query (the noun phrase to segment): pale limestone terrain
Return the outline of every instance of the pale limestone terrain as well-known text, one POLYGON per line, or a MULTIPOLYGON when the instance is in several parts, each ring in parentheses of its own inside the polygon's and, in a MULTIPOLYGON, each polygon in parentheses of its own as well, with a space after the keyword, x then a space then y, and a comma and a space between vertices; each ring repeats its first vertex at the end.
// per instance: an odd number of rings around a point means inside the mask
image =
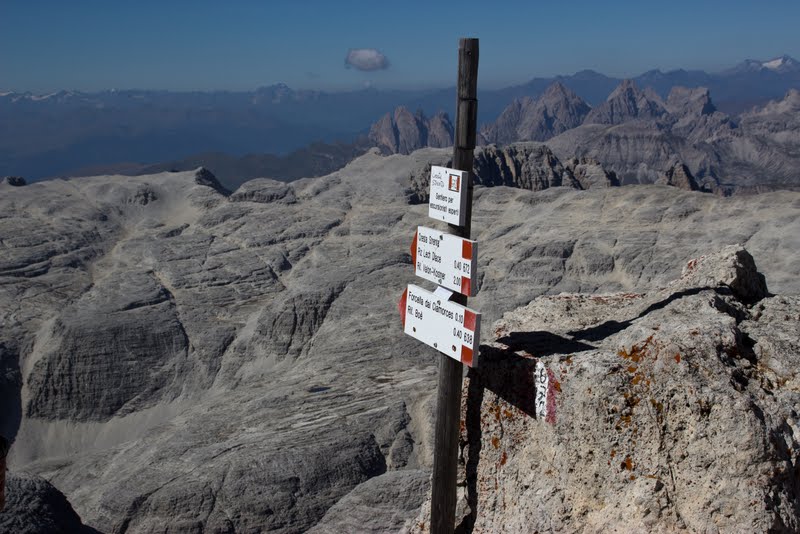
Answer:
MULTIPOLYGON (((254 180, 227 197, 203 171, 135 177, 105 176, 0 188, 0 399, 3 403, 2 430, 15 438, 9 468, 42 476, 64 493, 84 523, 104 532, 196 531, 201 532, 333 532, 357 523, 378 532, 415 519, 425 496, 432 455, 432 407, 437 355, 401 333, 396 303, 406 283, 414 280, 408 249, 416 225, 433 225, 423 204, 428 166, 447 162, 451 150, 423 149, 408 156, 368 153, 332 175, 289 183, 254 180)), ((526 305, 538 296, 572 292, 638 292, 668 284, 689 259, 731 244, 742 244, 754 255, 772 293, 800 294, 800 193, 776 192, 750 197, 725 198, 663 186, 577 189, 581 180, 539 144, 515 147, 516 157, 490 148, 478 154, 479 184, 475 192, 473 235, 479 242, 480 293, 469 305, 483 312, 484 339, 492 340, 492 324, 508 311, 526 305)))

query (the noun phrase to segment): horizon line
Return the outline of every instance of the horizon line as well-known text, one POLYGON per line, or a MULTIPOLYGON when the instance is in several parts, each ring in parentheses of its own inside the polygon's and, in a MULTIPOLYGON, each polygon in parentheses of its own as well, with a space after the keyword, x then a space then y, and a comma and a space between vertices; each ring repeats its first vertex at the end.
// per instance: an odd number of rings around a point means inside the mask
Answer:
MULTIPOLYGON (((64 93, 95 94, 112 92, 153 92, 176 93, 252 93, 260 90, 284 87, 294 92, 302 92, 324 94, 342 94, 369 91, 387 91, 410 92, 439 91, 455 89, 455 84, 425 86, 421 84, 417 88, 397 86, 376 87, 374 83, 364 84, 354 87, 335 89, 316 89, 303 87, 295 88, 283 82, 276 82, 271 84, 259 85, 250 88, 228 89, 221 88, 189 89, 146 88, 142 87, 91 89, 61 89, 39 92, 32 90, 0 89, 0 97, 12 94, 25 96, 26 95, 45 98, 64 93)), ((728 68, 712 72, 701 69, 692 69, 678 68, 667 70, 659 68, 648 69, 635 76, 624 76, 608 75, 592 68, 586 68, 577 70, 571 74, 557 74, 549 76, 532 76, 523 81, 499 85, 487 90, 499 90, 523 86, 538 80, 550 80, 557 81, 562 78, 573 77, 579 74, 588 73, 600 75, 613 80, 632 80, 650 73, 668 74, 678 72, 700 72, 710 75, 719 75, 731 70, 738 66, 752 62, 766 63, 778 59, 786 58, 799 61, 784 53, 767 60, 747 58, 728 68)))

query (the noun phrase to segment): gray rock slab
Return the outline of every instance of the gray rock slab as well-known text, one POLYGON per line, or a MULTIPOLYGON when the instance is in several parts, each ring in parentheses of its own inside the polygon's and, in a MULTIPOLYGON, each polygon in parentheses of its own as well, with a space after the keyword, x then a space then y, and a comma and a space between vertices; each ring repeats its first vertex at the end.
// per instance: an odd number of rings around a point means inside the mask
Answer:
POLYGON ((409 471, 395 471, 373 478, 358 486, 329 510, 316 526, 309 530, 309 534, 337 534, 345 532, 377 533, 399 532, 410 527, 417 514, 430 485, 430 475, 427 471, 411 470, 409 471))

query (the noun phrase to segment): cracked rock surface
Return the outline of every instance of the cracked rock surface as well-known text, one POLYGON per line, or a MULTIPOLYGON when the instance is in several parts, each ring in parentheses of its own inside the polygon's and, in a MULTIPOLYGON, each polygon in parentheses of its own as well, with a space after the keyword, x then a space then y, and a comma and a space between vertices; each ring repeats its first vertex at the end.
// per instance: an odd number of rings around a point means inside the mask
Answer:
MULTIPOLYGON (((418 196, 420 172, 447 160, 450 150, 424 149, 407 156, 368 153, 332 175, 284 184, 265 179, 249 182, 228 196, 205 171, 130 177, 105 176, 0 188, 0 430, 14 439, 9 462, 11 472, 32 472, 62 491, 85 524, 104 532, 302 532, 314 527, 324 533, 360 523, 376 531, 410 524, 424 496, 432 458, 433 410, 437 355, 401 332, 396 303, 406 284, 414 280, 408 249, 416 225, 434 226, 418 196)), ((776 193, 730 199, 654 186, 576 190, 553 180, 534 183, 551 187, 537 192, 498 184, 524 185, 510 167, 498 178, 488 176, 476 190, 472 236, 479 241, 480 293, 469 305, 484 313, 484 339, 490 339, 492 322, 537 297, 565 292, 641 292, 676 279, 687 259, 742 242, 759 262, 771 292, 796 295, 800 290, 800 193, 776 193)), ((754 315, 741 319, 763 360, 792 338, 761 336, 754 315)), ((776 385, 785 373, 779 359, 769 364, 776 385)), ((780 320, 780 311, 766 306, 761 316, 780 320)))

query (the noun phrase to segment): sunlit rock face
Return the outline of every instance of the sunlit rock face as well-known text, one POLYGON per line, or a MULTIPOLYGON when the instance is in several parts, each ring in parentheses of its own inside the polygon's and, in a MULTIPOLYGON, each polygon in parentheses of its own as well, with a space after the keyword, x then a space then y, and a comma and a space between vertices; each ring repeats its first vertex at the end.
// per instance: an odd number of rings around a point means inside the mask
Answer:
MULTIPOLYGON (((800 390, 797 369, 800 352, 800 297, 771 296, 748 251, 733 245, 686 263, 680 278, 662 288, 648 291, 588 295, 571 293, 539 297, 526 306, 507 313, 494 325, 493 340, 482 348, 482 367, 470 370, 462 392, 462 452, 458 525, 467 532, 577 531, 586 532, 634 531, 649 532, 706 531, 793 532, 800 528, 797 460, 800 390)), ((412 531, 426 532, 424 507, 412 531)))

